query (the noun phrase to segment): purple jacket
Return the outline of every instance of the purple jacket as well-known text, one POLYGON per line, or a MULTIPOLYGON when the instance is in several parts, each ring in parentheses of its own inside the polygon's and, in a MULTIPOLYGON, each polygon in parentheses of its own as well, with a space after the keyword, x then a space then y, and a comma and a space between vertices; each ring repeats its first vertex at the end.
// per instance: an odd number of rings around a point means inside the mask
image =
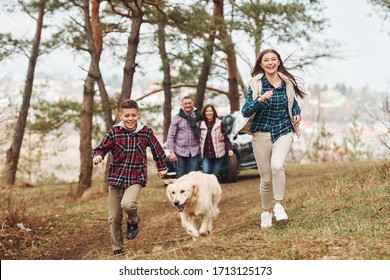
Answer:
MULTIPOLYGON (((174 152, 176 154, 183 157, 192 157, 196 156, 200 154, 200 143, 198 138, 194 134, 192 130, 189 125, 188 121, 176 114, 172 119, 168 133, 167 142, 170 153, 174 152)), ((193 111, 192 116, 194 117, 196 116, 193 111)))

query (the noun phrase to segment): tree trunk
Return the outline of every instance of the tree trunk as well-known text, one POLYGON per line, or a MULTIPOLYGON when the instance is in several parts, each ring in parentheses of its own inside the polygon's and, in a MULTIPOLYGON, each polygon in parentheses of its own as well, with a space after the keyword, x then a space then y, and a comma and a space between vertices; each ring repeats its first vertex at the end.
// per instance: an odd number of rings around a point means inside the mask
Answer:
POLYGON ((158 43, 160 55, 162 62, 163 71, 164 75, 163 82, 164 96, 163 113, 164 117, 163 126, 163 141, 164 143, 167 139, 168 132, 171 121, 171 116, 172 106, 171 104, 172 100, 171 81, 170 64, 168 56, 166 50, 165 41, 166 43, 165 32, 165 23, 164 19, 160 17, 161 19, 158 24, 158 43))
POLYGON ((237 63, 235 50, 233 41, 230 34, 228 33, 224 19, 224 0, 214 0, 214 4, 216 11, 216 18, 217 23, 216 25, 221 37, 222 42, 225 48, 225 52, 227 56, 228 70, 229 95, 230 106, 231 112, 238 111, 240 110, 239 97, 238 83, 237 74, 237 63))
POLYGON ((229 92, 230 108, 231 112, 240 111, 239 96, 238 84, 237 73, 238 70, 237 65, 236 56, 234 48, 234 44, 231 39, 230 35, 229 34, 228 39, 226 51, 227 55, 228 67, 229 79, 228 77, 229 87, 229 92))
MULTIPOLYGON (((80 134, 80 143, 79 147, 80 153, 80 167, 79 180, 76 193, 79 197, 88 189, 91 187, 93 164, 90 157, 92 152, 92 140, 93 118, 93 102, 95 90, 95 80, 88 74, 85 80, 83 95, 83 101, 81 113, 80 134)), ((103 44, 102 39, 102 33, 100 28, 99 15, 99 8, 100 4, 99 0, 93 0, 92 2, 91 25, 93 32, 94 43, 99 60, 100 58, 103 44)), ((92 60, 90 66, 90 71, 92 71, 92 60)))
POLYGON ((76 192, 77 196, 81 196, 85 191, 91 187, 92 174, 93 168, 93 164, 91 159, 92 149, 92 130, 93 126, 92 122, 93 114, 93 105, 94 91, 95 81, 91 76, 87 76, 85 81, 83 95, 83 101, 81 114, 80 133, 80 143, 79 147, 80 153, 80 170, 78 186, 76 192))
POLYGON ((200 75, 198 81, 198 85, 195 98, 195 107, 201 109, 203 108, 207 83, 209 75, 211 70, 212 62, 212 57, 214 49, 214 43, 215 37, 211 34, 208 40, 206 48, 204 51, 203 62, 200 75))
POLYGON ((83 0, 85 27, 87 37, 88 45, 88 49, 90 53, 91 59, 91 63, 88 75, 92 77, 96 82, 98 86, 101 99, 104 117, 107 130, 111 129, 114 123, 112 116, 112 111, 110 105, 109 99, 101 73, 99 65, 99 60, 100 54, 97 52, 91 23, 89 13, 89 0, 83 0))
MULTIPOLYGON (((203 62, 201 70, 201 73, 199 77, 197 90, 195 98, 195 107, 199 108, 199 109, 203 108, 205 96, 207 82, 210 74, 212 63, 212 56, 214 52, 214 48, 215 36, 216 30, 215 29, 216 25, 214 23, 213 29, 208 39, 206 47, 204 51, 203 58, 203 62)), ((220 16, 220 12, 221 12, 219 8, 218 1, 214 1, 213 18, 215 23, 218 23, 219 19, 216 17, 220 16)))
POLYGON ((32 94, 35 70, 36 65, 39 54, 39 50, 43 25, 43 20, 45 12, 45 8, 46 0, 41 0, 39 4, 39 13, 37 23, 36 31, 33 43, 31 54, 29 61, 27 76, 23 93, 23 99, 21 107, 17 121, 13 138, 11 146, 6 152, 5 175, 5 181, 6 185, 14 185, 15 183, 17 170, 21 147, 22 145, 24 132, 25 130, 29 107, 32 94))
MULTIPOLYGON (((121 96, 120 95, 120 100, 127 99, 131 98, 132 85, 136 66, 135 59, 136 61, 137 50, 139 42, 140 28, 141 27, 143 14, 141 10, 136 9, 132 11, 132 17, 131 15, 132 20, 131 31, 130 35, 128 39, 128 45, 125 62, 121 96)), ((135 0, 138 4, 139 7, 142 7, 142 2, 144 1, 139 0, 135 0)))

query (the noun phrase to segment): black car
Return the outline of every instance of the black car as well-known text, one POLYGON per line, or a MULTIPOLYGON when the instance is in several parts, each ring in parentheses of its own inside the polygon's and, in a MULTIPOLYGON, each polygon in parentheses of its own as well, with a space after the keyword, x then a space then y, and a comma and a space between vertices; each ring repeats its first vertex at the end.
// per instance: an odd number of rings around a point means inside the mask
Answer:
MULTIPOLYGON (((252 136, 250 135, 237 133, 237 128, 243 119, 241 112, 233 112, 235 113, 221 117, 222 122, 225 124, 228 135, 233 147, 234 155, 230 157, 226 154, 224 158, 224 161, 220 170, 219 178, 221 181, 232 182, 236 181, 241 170, 248 169, 253 169, 257 167, 252 148, 252 136)), ((174 164, 170 161, 168 148, 166 143, 164 143, 163 147, 167 157, 168 172, 166 177, 171 178, 175 178, 176 174, 174 164)), ((199 170, 202 170, 200 160, 199 166, 199 170)))

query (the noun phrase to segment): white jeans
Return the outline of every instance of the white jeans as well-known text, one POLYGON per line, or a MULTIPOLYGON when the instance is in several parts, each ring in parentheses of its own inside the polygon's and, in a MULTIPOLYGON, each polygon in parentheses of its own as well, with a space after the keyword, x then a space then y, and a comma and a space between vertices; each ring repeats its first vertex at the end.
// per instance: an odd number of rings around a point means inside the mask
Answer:
POLYGON ((271 209, 272 205, 272 199, 279 200, 283 200, 285 189, 285 162, 291 146, 293 139, 292 133, 285 135, 279 137, 275 143, 272 143, 270 132, 257 132, 253 134, 252 145, 259 173, 261 177, 260 188, 260 192, 262 204, 262 208, 265 210, 271 209))

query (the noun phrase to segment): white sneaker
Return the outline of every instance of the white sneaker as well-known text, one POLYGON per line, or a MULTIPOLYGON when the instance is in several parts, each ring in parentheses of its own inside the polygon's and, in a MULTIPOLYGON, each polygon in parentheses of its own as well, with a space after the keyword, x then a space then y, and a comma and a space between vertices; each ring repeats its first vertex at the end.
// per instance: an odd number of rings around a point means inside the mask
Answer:
POLYGON ((266 211, 261 214, 261 228, 267 228, 272 227, 272 218, 273 216, 271 212, 266 211))
POLYGON ((280 204, 275 204, 273 211, 275 216, 275 218, 277 222, 281 221, 285 221, 289 218, 288 217, 282 205, 280 204))

